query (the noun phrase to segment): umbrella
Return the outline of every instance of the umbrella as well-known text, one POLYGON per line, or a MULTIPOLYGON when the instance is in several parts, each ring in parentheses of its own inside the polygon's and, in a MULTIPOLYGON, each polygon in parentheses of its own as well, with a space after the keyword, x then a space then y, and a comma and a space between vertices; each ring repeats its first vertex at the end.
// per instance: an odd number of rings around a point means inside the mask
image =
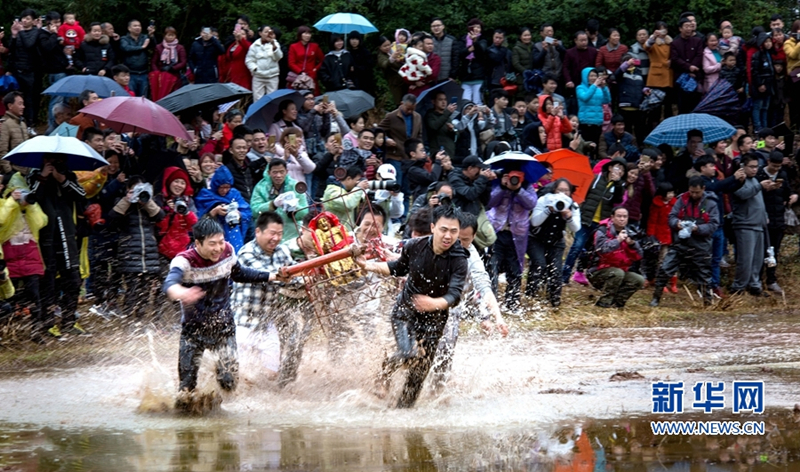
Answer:
MULTIPOLYGON (((351 90, 346 89, 327 93, 329 101, 335 102, 337 110, 342 113, 343 117, 348 118, 359 115, 374 108, 374 97, 363 91, 359 90, 351 90)), ((323 96, 319 96, 315 98, 317 104, 321 101, 323 96)))
POLYGON ((417 99, 416 111, 424 118, 427 110, 433 107, 432 101, 437 94, 441 91, 445 93, 448 99, 448 103, 453 103, 452 98, 460 99, 463 93, 461 88, 456 81, 447 80, 423 91, 417 99))
POLYGON ((357 31, 363 34, 378 32, 378 30, 371 22, 361 15, 352 13, 336 13, 329 15, 317 22, 313 27, 319 30, 334 33, 347 34, 353 31, 357 31))
POLYGON ((506 172, 510 171, 519 170, 525 173, 525 180, 530 184, 537 182, 541 177, 547 173, 547 169, 535 158, 519 151, 506 151, 487 160, 484 163, 491 166, 492 169, 506 172))
POLYGON ((114 96, 125 97, 130 96, 127 91, 113 80, 107 77, 90 75, 72 75, 59 80, 46 89, 42 94, 66 97, 79 97, 84 90, 92 90, 101 98, 106 98, 114 96))
POLYGON ((63 155, 67 157, 67 168, 72 171, 85 170, 92 170, 109 164, 105 159, 87 144, 73 137, 51 136, 37 136, 20 144, 3 158, 13 164, 19 166, 41 169, 44 155, 49 154, 63 155))
POLYGON ((703 131, 704 142, 708 143, 723 140, 729 138, 735 134, 735 128, 720 118, 711 115, 700 113, 691 113, 668 118, 661 122, 648 136, 643 142, 655 146, 662 144, 666 144, 677 147, 685 145, 687 140, 686 136, 688 131, 695 129, 703 131))
POLYGON ((736 92, 727 80, 722 79, 715 82, 692 113, 704 113, 716 116, 725 119, 736 118, 740 112, 739 98, 736 92))
POLYGON ((586 195, 595 177, 587 156, 580 154, 568 149, 560 149, 558 150, 541 154, 535 157, 541 162, 547 162, 551 164, 553 168, 553 179, 566 178, 576 189, 571 198, 579 204, 584 201, 586 195))
POLYGON ((245 117, 245 121, 248 127, 252 129, 260 129, 266 131, 272 124, 276 113, 281 102, 288 99, 293 101, 299 110, 304 105, 304 98, 299 92, 289 89, 281 89, 262 97, 250 107, 245 117))
POLYGON ((178 119, 167 110, 155 103, 143 97, 127 97, 113 97, 96 102, 80 110, 83 114, 99 119, 118 133, 133 132, 139 132, 162 136, 172 136, 184 139, 188 141, 192 139, 178 119))
POLYGON ((63 122, 48 135, 51 136, 76 137, 80 126, 72 125, 65 121, 63 122))
POLYGON ((225 103, 231 102, 253 94, 250 90, 233 83, 215 83, 211 84, 192 84, 184 86, 156 102, 157 104, 162 106, 169 111, 176 114, 181 111, 202 106, 213 107, 225 103))

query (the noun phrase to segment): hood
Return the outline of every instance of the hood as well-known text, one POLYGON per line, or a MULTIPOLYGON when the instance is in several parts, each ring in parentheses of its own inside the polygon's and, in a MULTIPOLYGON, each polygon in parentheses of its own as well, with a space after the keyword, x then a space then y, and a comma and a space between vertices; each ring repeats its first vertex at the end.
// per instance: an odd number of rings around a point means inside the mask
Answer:
POLYGON ((475 103, 471 101, 465 101, 462 105, 459 111, 459 113, 463 115, 464 111, 466 107, 472 105, 473 105, 474 107, 475 103))
POLYGON ((613 165, 618 164, 622 165, 623 169, 623 173, 621 181, 624 181, 627 175, 627 161, 621 158, 617 158, 610 160, 602 165, 602 173, 606 178, 610 167, 613 165))
POLYGON ((180 178, 186 182, 186 187, 183 193, 186 196, 193 196, 193 189, 191 185, 191 181, 187 172, 180 168, 173 166, 165 169, 164 172, 162 194, 169 197, 169 187, 173 181, 180 178))
POLYGON ((218 195, 218 189, 221 185, 226 184, 233 186, 234 182, 234 179, 230 171, 225 165, 221 166, 215 171, 210 183, 210 189, 214 195, 218 195))
POLYGON ((545 103, 547 98, 551 98, 551 96, 547 94, 543 94, 538 96, 539 106, 538 112, 541 114, 546 115, 545 103))
POLYGON ((354 30, 350 32, 348 36, 348 40, 351 39, 356 39, 360 40, 359 47, 361 47, 363 43, 363 34, 355 30, 354 30))
POLYGON ((410 55, 417 55, 427 59, 427 54, 424 52, 420 50, 415 48, 411 47, 407 48, 407 54, 410 55))
POLYGON ((590 72, 595 69, 592 67, 585 67, 581 72, 581 80, 582 78, 581 84, 585 84, 588 86, 588 76, 590 72))
POLYGON ((406 37, 407 38, 406 43, 400 43, 401 44, 407 44, 411 37, 411 36, 410 32, 406 29, 402 28, 395 30, 395 41, 399 43, 398 38, 400 33, 404 33, 406 37))
POLYGON ((758 34, 756 41, 757 47, 762 48, 764 43, 767 39, 771 37, 771 35, 765 32, 762 32, 758 34))
POLYGON ((101 45, 105 45, 109 44, 110 39, 107 35, 103 34, 100 39, 96 41, 92 39, 89 35, 86 36, 84 40, 85 43, 90 43, 94 42, 99 44, 101 45))

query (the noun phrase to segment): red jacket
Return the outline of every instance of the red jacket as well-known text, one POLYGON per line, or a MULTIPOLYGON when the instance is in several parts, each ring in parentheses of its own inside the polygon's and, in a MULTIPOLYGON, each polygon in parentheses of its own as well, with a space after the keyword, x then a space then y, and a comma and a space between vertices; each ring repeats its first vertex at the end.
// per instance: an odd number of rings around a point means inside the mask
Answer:
POLYGON ((618 268, 627 271, 633 263, 641 259, 643 255, 641 248, 635 241, 633 245, 630 245, 626 242, 621 242, 617 241, 617 233, 609 218, 600 222, 600 225, 594 235, 595 245, 595 249, 599 257, 599 262, 596 270, 601 270, 607 268, 618 268))
POLYGON ((156 224, 160 239, 158 247, 159 253, 171 260, 178 254, 188 248, 191 241, 189 234, 192 227, 199 220, 193 210, 194 206, 190 198, 193 193, 189 176, 184 170, 177 167, 168 167, 164 172, 163 185, 161 197, 162 208, 167 216, 156 224), (184 215, 177 213, 165 203, 170 199, 169 185, 176 179, 182 179, 187 183, 183 195, 188 201, 190 211, 184 215))
POLYGON ((672 241, 672 235, 668 223, 668 216, 677 201, 674 197, 668 202, 664 202, 663 196, 656 196, 653 200, 650 209, 647 226, 646 233, 657 238, 662 245, 669 245, 672 241))
POLYGON ((547 114, 545 110, 546 100, 550 95, 539 95, 539 111, 538 115, 541 122, 545 129, 547 137, 547 150, 554 151, 562 148, 562 134, 566 134, 572 132, 572 127, 571 123, 567 117, 558 118, 557 116, 551 114, 547 114))
POLYGON ((619 44, 617 48, 612 51, 609 51, 607 45, 605 45, 599 48, 597 54, 595 61, 595 67, 604 66, 612 76, 616 70, 621 66, 621 59, 628 51, 628 47, 623 44, 619 44))
POLYGON ((321 66, 325 56, 319 46, 315 43, 311 42, 305 46, 299 41, 290 45, 288 57, 288 65, 291 71, 299 75, 302 72, 304 72, 316 81, 317 71, 321 66))
POLYGON ((5 261, 9 271, 9 277, 16 278, 35 275, 44 276, 44 265, 38 244, 34 239, 23 245, 12 245, 9 240, 2 245, 5 261))
POLYGON ((226 50, 225 54, 219 56, 218 62, 220 73, 219 75, 221 83, 234 83, 243 87, 249 90, 252 88, 252 77, 251 72, 247 67, 245 63, 246 56, 251 44, 244 36, 240 41, 232 43, 226 50))

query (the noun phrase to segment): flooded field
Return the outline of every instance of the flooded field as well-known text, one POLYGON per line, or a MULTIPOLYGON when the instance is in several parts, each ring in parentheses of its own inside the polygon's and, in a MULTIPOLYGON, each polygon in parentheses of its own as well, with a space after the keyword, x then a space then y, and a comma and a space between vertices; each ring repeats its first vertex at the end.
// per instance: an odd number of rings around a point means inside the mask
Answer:
MULTIPOLYGON (((473 327, 458 343, 451 382, 440 395, 427 388, 413 410, 392 409, 404 372, 395 377, 393 396, 381 401, 370 392, 383 352, 393 346, 387 334, 354 343, 338 363, 329 362, 323 338, 314 338, 306 351, 297 381, 281 391, 261 367, 264 360, 242 351, 242 381, 236 393, 224 397, 221 410, 205 417, 183 417, 168 411, 177 385, 177 331, 164 329, 130 336, 131 358, 69 368, 47 368, 33 372, 13 372, 0 367, 0 470, 343 470, 540 470, 544 471, 657 470, 702 471, 800 470, 800 417, 791 410, 800 399, 800 315, 759 315, 677 323, 659 328, 614 328, 538 333, 516 329, 507 339, 481 336, 473 327), (730 398, 725 408, 708 415, 691 408, 691 387, 696 382, 764 381, 765 414, 733 414, 730 398), (764 436, 668 436, 652 434, 650 420, 707 420, 764 421, 764 436), (652 382, 682 380, 687 387, 683 414, 653 416, 652 382)), ((213 388, 209 359, 204 360, 202 388, 213 388)))

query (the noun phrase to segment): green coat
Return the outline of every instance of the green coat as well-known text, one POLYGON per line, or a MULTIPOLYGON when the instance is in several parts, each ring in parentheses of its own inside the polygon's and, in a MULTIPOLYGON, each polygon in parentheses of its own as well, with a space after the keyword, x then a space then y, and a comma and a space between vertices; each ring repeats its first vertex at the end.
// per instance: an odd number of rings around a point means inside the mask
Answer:
POLYGON ((288 213, 281 208, 277 208, 273 205, 273 201, 277 195, 271 194, 273 184, 271 179, 268 174, 265 174, 261 181, 256 185, 253 191, 250 204, 254 222, 262 212, 273 211, 279 214, 284 222, 284 226, 282 242, 291 241, 295 239, 299 236, 299 228, 303 219, 308 212, 308 203, 306 194, 301 194, 294 191, 296 181, 287 175, 283 187, 285 191, 292 191, 298 199, 298 211, 292 213, 288 213))

